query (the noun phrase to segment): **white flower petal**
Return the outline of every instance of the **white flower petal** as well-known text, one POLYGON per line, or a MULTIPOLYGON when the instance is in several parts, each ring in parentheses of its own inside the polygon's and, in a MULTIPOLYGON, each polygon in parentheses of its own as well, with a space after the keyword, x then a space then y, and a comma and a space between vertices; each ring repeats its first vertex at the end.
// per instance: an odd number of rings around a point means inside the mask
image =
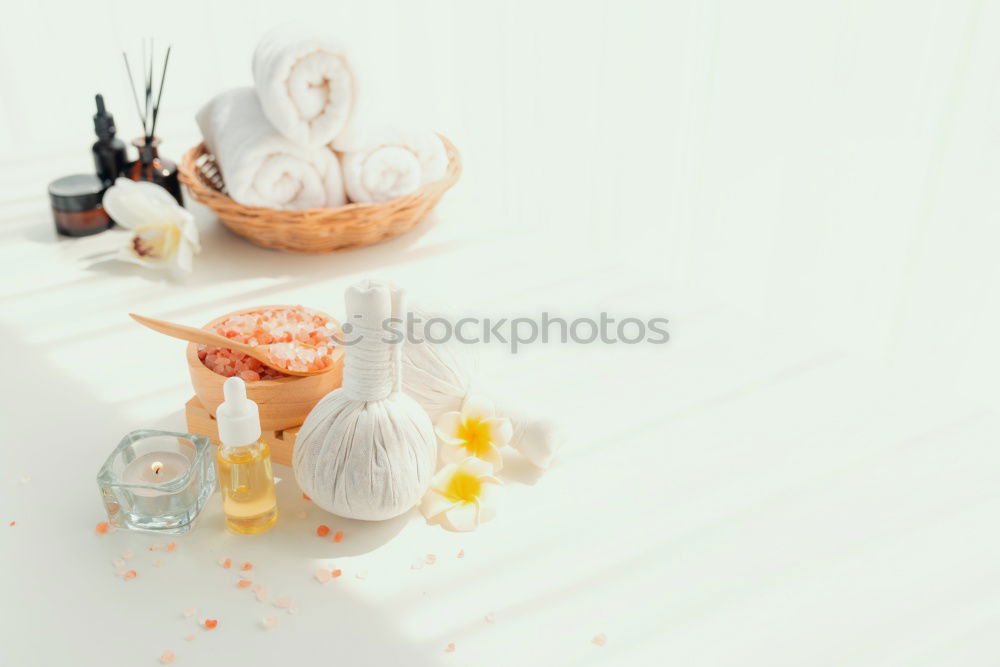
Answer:
POLYGON ((431 488, 435 489, 441 492, 445 492, 451 479, 459 467, 456 463, 451 463, 446 465, 434 475, 431 481, 431 488))
POLYGON ((465 532, 473 530, 478 526, 478 508, 475 503, 460 503, 444 513, 445 523, 449 528, 456 531, 465 532))
POLYGON ((490 430, 490 439, 493 444, 498 447, 502 447, 508 444, 511 440, 513 431, 510 419, 503 417, 495 417, 485 421, 490 430))
POLYGON ((494 470, 492 464, 476 457, 465 457, 457 467, 457 469, 479 478, 492 475, 494 470))
POLYGON ((480 523, 490 520, 495 514, 503 493, 502 487, 498 484, 487 483, 481 485, 479 497, 480 515, 480 523))
POLYGON ((462 414, 458 412, 446 412, 438 420, 435 426, 435 431, 440 439, 445 443, 449 445, 457 445, 463 442, 457 435, 459 433, 462 421, 462 414))
POLYGON ((499 449, 491 444, 484 454, 484 460, 491 464, 494 471, 499 471, 503 469, 503 459, 499 449))
POLYGON ((177 269, 184 273, 190 273, 192 269, 193 250, 191 244, 186 242, 182 239, 174 258, 174 263, 177 269))
POLYGON ((458 503, 448 499, 437 490, 432 488, 425 494, 420 507, 422 513, 427 519, 431 519, 440 514, 451 509, 458 503))
POLYGON ((177 223, 183 219, 176 213, 183 210, 165 189, 155 184, 146 182, 134 182, 126 178, 120 178, 105 193, 102 199, 102 205, 113 220, 124 228, 135 229, 142 225, 157 222, 177 223))
POLYGON ((470 419, 489 420, 495 416, 495 408, 491 400, 478 394, 473 396, 468 396, 463 404, 461 413, 463 418, 467 420, 470 419))
POLYGON ((467 455, 467 453, 464 447, 460 445, 454 445, 445 443, 441 446, 439 450, 442 461, 452 464, 460 463, 467 455))

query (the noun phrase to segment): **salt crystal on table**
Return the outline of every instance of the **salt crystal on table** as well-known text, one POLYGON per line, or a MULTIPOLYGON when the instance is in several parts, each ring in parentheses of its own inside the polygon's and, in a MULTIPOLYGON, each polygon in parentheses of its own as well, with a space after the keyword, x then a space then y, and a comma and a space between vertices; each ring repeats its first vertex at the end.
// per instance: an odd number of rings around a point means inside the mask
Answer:
POLYGON ((192 607, 185 609, 182 613, 185 618, 190 618, 194 617, 197 613, 197 608, 192 607))
POLYGON ((134 553, 130 551, 121 554, 121 558, 125 560, 128 560, 134 557, 134 553))
POLYGON ((434 554, 427 554, 425 558, 425 562, 430 565, 435 564, 437 560, 437 556, 434 554))
POLYGON ((264 615, 261 620, 261 625, 266 629, 272 629, 278 627, 279 621, 277 617, 268 615, 264 615))
POLYGON ((318 569, 315 574, 315 578, 321 583, 325 583, 329 582, 331 578, 331 574, 329 570, 323 569, 318 569))
POLYGON ((186 641, 193 641, 196 637, 196 635, 192 634, 188 634, 185 638, 186 641))
POLYGON ((446 646, 445 651, 448 652, 454 652, 456 647, 454 642, 451 642, 446 646))
POLYGON ((263 589, 262 589, 255 592, 257 601, 262 602, 267 601, 270 597, 270 593, 263 589))
POLYGON ((607 637, 605 633, 599 633, 592 638, 592 643, 597 646, 602 647, 607 643, 607 637))
POLYGON ((161 653, 160 658, 161 663, 166 664, 170 664, 174 662, 176 656, 172 650, 166 649, 161 653))
POLYGON ((292 599, 288 597, 282 597, 277 599, 273 602, 273 606, 280 608, 286 609, 291 607, 295 603, 292 599))
POLYGON ((460 559, 464 558, 465 554, 464 549, 460 549, 456 557, 460 559))
POLYGON ((112 563, 113 565, 116 569, 120 569, 124 567, 125 563, 124 559, 123 559, 119 557, 114 559, 113 559, 112 563))
POLYGON ((161 562, 160 560, 156 560, 152 563, 154 567, 159 567, 161 566, 161 562))

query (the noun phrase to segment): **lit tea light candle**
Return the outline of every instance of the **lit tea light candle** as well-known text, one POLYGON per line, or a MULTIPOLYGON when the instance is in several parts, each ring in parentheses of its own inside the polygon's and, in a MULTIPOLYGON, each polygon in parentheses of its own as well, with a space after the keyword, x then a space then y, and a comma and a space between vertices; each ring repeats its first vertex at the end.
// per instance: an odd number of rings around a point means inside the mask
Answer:
MULTIPOLYGON (((158 485, 167 483, 185 474, 191 463, 187 457, 178 452, 155 451, 141 455, 128 464, 122 473, 122 481, 128 484, 158 485)), ((135 493, 139 495, 154 495, 155 491, 144 489, 136 489, 135 493)))
POLYGON ((110 523, 121 528, 175 534, 186 533, 216 486, 215 468, 210 441, 205 437, 192 434, 145 429, 131 432, 125 435, 97 473, 97 481, 110 523))

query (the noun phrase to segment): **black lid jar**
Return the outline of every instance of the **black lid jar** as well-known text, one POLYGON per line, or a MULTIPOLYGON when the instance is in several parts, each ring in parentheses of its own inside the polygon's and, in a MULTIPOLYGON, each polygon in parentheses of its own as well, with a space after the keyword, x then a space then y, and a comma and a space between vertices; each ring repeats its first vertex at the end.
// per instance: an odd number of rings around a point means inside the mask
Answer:
POLYGON ((110 228, 114 224, 102 206, 102 200, 106 187, 99 178, 90 174, 77 174, 60 178, 49 184, 48 191, 56 228, 59 234, 76 237, 95 234, 110 228))

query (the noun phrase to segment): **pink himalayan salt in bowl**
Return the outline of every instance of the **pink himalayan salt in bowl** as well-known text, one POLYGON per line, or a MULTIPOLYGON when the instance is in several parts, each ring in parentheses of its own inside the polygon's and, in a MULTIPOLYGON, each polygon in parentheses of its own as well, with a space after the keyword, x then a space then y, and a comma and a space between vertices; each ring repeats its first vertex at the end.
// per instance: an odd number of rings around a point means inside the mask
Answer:
MULTIPOLYGON (((279 360, 282 366, 294 371, 316 371, 331 366, 338 329, 334 320, 325 314, 300 306, 291 306, 233 314, 209 327, 220 335, 245 344, 267 346, 272 360, 279 360)), ((289 376, 264 364, 258 360, 231 349, 198 345, 198 356, 205 366, 225 377, 240 376, 246 383, 289 376)))
MULTIPOLYGON (((327 394, 341 385, 344 355, 342 346, 334 346, 327 371, 307 376, 291 376, 275 373, 275 377, 265 377, 259 370, 260 380, 247 382, 247 396, 259 405, 262 431, 280 431, 301 425, 316 403, 327 394)), ((208 349, 202 359, 197 345, 192 343, 187 346, 187 361, 193 387, 200 404, 214 416, 216 409, 223 399, 223 385, 228 376, 217 372, 206 365, 204 359, 208 359, 208 349)), ((223 315, 203 327, 215 331, 215 326, 232 317, 269 311, 294 309, 298 307, 283 305, 270 305, 246 309, 223 315)), ((304 309, 328 322, 335 336, 340 330, 340 324, 329 315, 319 311, 304 309)), ((248 365, 245 370, 256 368, 248 365)))

